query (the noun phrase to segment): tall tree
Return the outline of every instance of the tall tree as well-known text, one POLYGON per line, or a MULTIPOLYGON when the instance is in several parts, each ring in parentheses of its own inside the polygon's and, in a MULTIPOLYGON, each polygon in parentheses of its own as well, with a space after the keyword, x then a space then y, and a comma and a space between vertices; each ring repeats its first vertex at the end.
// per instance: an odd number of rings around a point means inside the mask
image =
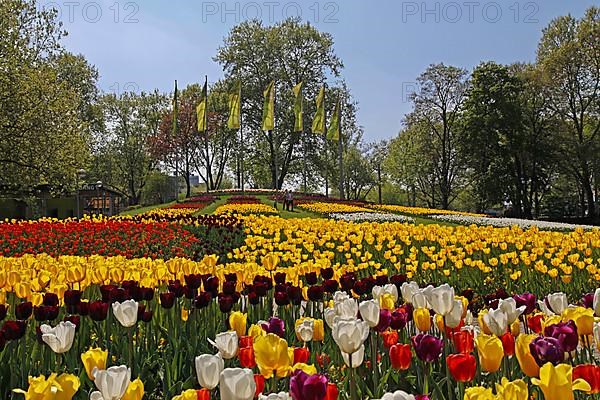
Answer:
POLYGON ((456 195, 461 174, 462 165, 457 148, 457 140, 460 114, 468 86, 468 76, 465 70, 455 67, 442 64, 428 66, 426 71, 417 78, 419 85, 419 90, 410 96, 414 104, 414 109, 406 118, 408 124, 422 123, 431 135, 430 149, 433 159, 432 170, 439 195, 439 205, 444 209, 448 208, 456 195))
POLYGON ((302 159, 302 150, 319 148, 319 138, 308 133, 309 125, 305 119, 305 132, 294 132, 293 96, 292 87, 300 82, 304 82, 305 116, 311 116, 315 106, 312 100, 328 75, 338 76, 343 65, 333 50, 333 40, 331 35, 319 31, 308 23, 302 24, 299 19, 288 19, 271 26, 264 26, 259 20, 245 21, 233 28, 214 59, 222 65, 227 79, 231 82, 238 79, 242 82, 243 121, 246 155, 250 161, 255 163, 254 168, 259 169, 259 165, 265 162, 269 169, 271 187, 280 188, 288 175, 302 159), (262 132, 261 127, 263 100, 263 92, 271 80, 276 81, 275 129, 271 132, 262 132))
POLYGON ((68 55, 61 46, 61 39, 65 34, 54 10, 40 10, 35 1, 8 0, 0 2, 0 95, 0 183, 22 193, 27 193, 38 184, 49 184, 52 189, 59 191, 67 189, 75 180, 76 171, 85 165, 88 154, 87 144, 89 125, 82 110, 83 105, 90 103, 84 96, 92 92, 98 75, 83 59, 68 55), (77 72, 71 73, 70 67, 76 68, 77 72))
POLYGON ((598 116, 600 112, 600 29, 600 7, 590 7, 582 18, 578 20, 569 15, 555 19, 544 29, 542 38, 538 47, 537 61, 543 72, 546 84, 550 89, 550 108, 560 117, 564 131, 563 159, 571 173, 579 184, 584 194, 587 216, 592 217, 597 215, 594 190, 594 162, 598 158, 600 123, 598 116))

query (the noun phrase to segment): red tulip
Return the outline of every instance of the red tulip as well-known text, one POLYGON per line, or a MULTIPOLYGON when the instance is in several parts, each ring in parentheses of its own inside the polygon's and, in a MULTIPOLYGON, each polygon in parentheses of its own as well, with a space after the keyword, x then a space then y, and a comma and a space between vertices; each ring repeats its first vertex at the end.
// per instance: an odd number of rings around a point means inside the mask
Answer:
POLYGON ((471 353, 474 349, 474 337, 472 332, 467 330, 462 330, 462 331, 454 333, 452 337, 454 344, 458 353, 471 353))
POLYGON ((253 337, 251 336, 241 336, 239 342, 239 347, 242 348, 253 347, 253 337))
POLYGON ((395 344, 397 344, 399 336, 397 331, 387 331, 382 333, 381 332, 382 339, 383 337, 383 341, 384 347, 388 349, 395 344))
POLYGON ((210 397, 210 392, 208 389, 204 388, 197 390, 197 400, 210 400, 211 396, 210 397))
POLYGON ((339 391, 337 385, 333 383, 328 383, 327 386, 325 399, 323 400, 337 400, 339 395, 339 391))
POLYGON ((542 333, 542 321, 544 317, 541 313, 537 315, 533 315, 528 317, 527 320, 527 324, 530 329, 534 332, 538 334, 542 333))
POLYGON ((572 374, 572 379, 575 380, 580 378, 586 381, 590 385, 591 391, 587 394, 595 394, 600 393, 600 366, 589 364, 585 364, 583 365, 579 365, 574 368, 572 374))
POLYGON ((472 381, 475 376, 477 366, 475 357, 471 354, 459 353, 461 354, 451 354, 446 357, 446 362, 450 373, 455 380, 459 382, 468 382, 472 381))
POLYGON ((303 347, 299 348, 295 348, 294 351, 294 364, 299 363, 307 363, 308 360, 310 356, 310 352, 307 348, 303 347))
POLYGON ((252 368, 256 366, 256 364, 254 352, 253 347, 246 347, 240 349, 239 352, 238 357, 239 355, 240 365, 244 368, 252 368))
POLYGON ((255 398, 259 396, 264 390, 265 386, 265 379, 263 375, 259 374, 254 374, 254 378, 256 385, 255 398))
POLYGON ((515 353, 515 339, 513 335, 509 332, 508 332, 503 335, 500 338, 502 342, 504 353, 507 356, 513 356, 515 353))
POLYGON ((396 344, 391 346, 389 350, 389 354, 392 366, 395 369, 401 370, 405 370, 409 368, 412 360, 412 355, 411 348, 409 344, 396 344))

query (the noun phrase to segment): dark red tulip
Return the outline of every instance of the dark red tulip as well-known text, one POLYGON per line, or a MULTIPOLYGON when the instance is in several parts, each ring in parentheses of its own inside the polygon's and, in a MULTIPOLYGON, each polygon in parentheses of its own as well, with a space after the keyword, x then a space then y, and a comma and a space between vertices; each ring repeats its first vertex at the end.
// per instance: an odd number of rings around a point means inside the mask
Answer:
POLYGON ((153 311, 149 310, 145 310, 140 319, 144 322, 147 323, 151 322, 153 315, 153 311))
POLYGON ((154 297, 154 289, 141 287, 139 289, 142 294, 142 299, 146 301, 152 301, 154 297))
POLYGON ((248 293, 248 301, 251 305, 255 305, 259 304, 260 300, 260 298, 257 294, 256 292, 252 292, 248 293))
POLYGON ((8 310, 8 307, 4 304, 0 304, 0 321, 4 320, 6 318, 8 310))
POLYGON ((63 321, 73 323, 76 327, 76 331, 80 329, 79 328, 81 321, 80 316, 76 315, 68 315, 70 316, 65 316, 63 319, 63 321))
POLYGON ((582 306, 586 308, 594 308, 593 305, 594 293, 590 293, 583 295, 581 301, 582 306))
POLYGON ((32 314, 33 310, 33 306, 31 302, 23 302, 15 306, 15 316, 17 320, 25 320, 29 318, 32 314))
POLYGON ((324 278, 322 279, 328 280, 332 279, 334 275, 334 270, 331 268, 325 268, 321 270, 321 276, 324 278))
POLYGON ((23 320, 19 320, 13 321, 14 320, 9 320, 4 322, 0 331, 2 332, 3 337, 7 340, 17 340, 21 338, 25 335, 27 324, 27 322, 23 320))
POLYGON ((304 300, 302 293, 302 289, 301 288, 296 286, 290 285, 288 287, 286 292, 291 304, 296 305, 300 305, 303 300, 304 300))
POLYGON ((279 306, 284 306, 289 304, 289 298, 286 292, 276 292, 274 297, 275 299, 275 303, 279 306))
POLYGON ((394 275, 390 278, 390 282, 396 286, 399 291, 401 286, 401 285, 406 282, 407 282, 407 276, 404 274, 396 274, 398 275, 394 275))
POLYGON ((254 292, 260 297, 265 297, 267 293, 268 289, 268 285, 262 282, 258 282, 254 284, 254 292))
POLYGON ((184 297, 190 300, 194 299, 195 298, 197 294, 197 290, 189 286, 184 286, 184 297))
POLYGON ((304 276, 308 285, 316 285, 318 281, 317 275, 316 272, 310 272, 304 275, 304 276))
POLYGON ((389 310, 385 309, 380 309, 380 314, 379 321, 377 325, 374 329, 378 332, 382 332, 386 330, 390 327, 391 319, 391 313, 389 310))
POLYGON ((280 337, 284 337, 285 331, 285 324, 283 320, 279 318, 275 317, 271 317, 268 321, 269 322, 261 324, 261 326, 267 333, 271 333, 275 334, 280 337))
POLYGON ((475 376, 477 365, 475 357, 471 354, 463 353, 457 354, 451 354, 446 357, 446 362, 450 373, 454 379, 458 382, 469 382, 473 380, 475 376))
POLYGON ((354 274, 352 273, 346 273, 340 277, 339 281, 343 291, 350 291, 354 286, 356 279, 354 274))
POLYGON ((112 291, 116 289, 115 285, 109 284, 111 285, 102 285, 100 286, 100 290, 102 297, 102 301, 108 304, 111 300, 111 295, 112 291))
POLYGON ((368 284, 368 282, 364 279, 356 282, 355 283, 353 287, 353 291, 358 295, 361 296, 365 294, 369 291, 368 284))
POLYGON ((221 312, 226 313, 230 312, 232 310, 234 303, 234 299, 232 296, 219 294, 218 301, 219 307, 221 311, 221 312))
POLYGON ((286 273, 281 272, 277 272, 274 276, 274 280, 276 284, 280 284, 282 285, 286 283, 286 279, 287 277, 286 273))
POLYGON ((204 290, 213 293, 213 297, 214 295, 215 297, 218 292, 219 286, 219 280, 216 276, 211 276, 205 280, 204 283, 204 290))
POLYGON ((59 305, 59 301, 58 296, 54 293, 46 293, 43 295, 43 299, 42 304, 46 306, 57 306, 59 305))
POLYGON ((64 294, 64 303, 69 306, 77 306, 80 304, 81 300, 81 296, 82 294, 80 290, 66 290, 64 294))
POLYGON ((82 316, 85 316, 89 314, 89 302, 87 301, 81 301, 79 305, 77 307, 77 313, 82 316))
POLYGON ((184 288, 180 281, 176 280, 174 281, 169 281, 168 288, 169 292, 174 293, 174 295, 178 298, 183 297, 184 293, 184 288))
POLYGON ((339 285, 337 281, 330 279, 323 281, 323 287, 325 292, 329 293, 333 293, 337 291, 339 287, 339 285))
POLYGON ((375 282, 377 286, 383 286, 389 283, 389 280, 388 275, 379 275, 375 278, 375 282))
POLYGON ((391 316, 390 327, 395 330, 403 330, 406 325, 408 320, 408 316, 405 312, 398 310, 396 310, 391 313, 391 316))
POLYGON ((208 307, 208 306, 212 300, 212 296, 211 293, 207 292, 201 292, 194 300, 194 306, 199 309, 203 308, 208 307))
POLYGON ((194 290, 199 289, 202 283, 202 278, 200 274, 190 274, 184 276, 184 279, 186 283, 186 285, 194 290))
POLYGON ((171 292, 162 292, 164 293, 160 293, 159 298, 160 296, 160 303, 163 308, 168 309, 172 308, 174 305, 175 300, 176 296, 175 293, 171 292))
POLYGON ((96 301, 89 303, 88 310, 89 315, 92 320, 97 321, 102 321, 106 319, 108 313, 109 305, 108 303, 101 301, 96 301))
POLYGON ((224 293, 228 295, 233 295, 236 291, 236 282, 232 281, 227 281, 223 283, 223 293, 224 293))
POLYGON ((318 301, 322 300, 324 295, 324 290, 323 286, 319 285, 315 285, 308 288, 307 293, 309 300, 317 302, 318 301))
POLYGON ((235 273, 227 273, 229 274, 225 274, 225 281, 228 282, 237 282, 238 280, 237 274, 235 273))
POLYGON ((437 337, 427 334, 421 333, 411 338, 412 344, 418 358, 426 362, 431 362, 435 361, 440 358, 443 346, 443 341, 437 337))

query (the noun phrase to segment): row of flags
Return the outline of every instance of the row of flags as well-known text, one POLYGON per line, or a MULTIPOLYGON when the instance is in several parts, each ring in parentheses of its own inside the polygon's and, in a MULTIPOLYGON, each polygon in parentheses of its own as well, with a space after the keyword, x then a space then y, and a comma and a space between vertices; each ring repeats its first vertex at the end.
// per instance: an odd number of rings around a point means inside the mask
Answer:
MULTIPOLYGON (((340 98, 337 99, 334 110, 327 132, 325 128, 326 123, 325 108, 325 86, 322 86, 316 98, 316 111, 312 123, 312 133, 323 134, 327 133, 326 138, 330 140, 339 141, 341 116, 340 109, 340 98)), ((263 92, 264 98, 262 120, 262 130, 267 131, 273 130, 275 126, 275 81, 271 81, 263 92)), ((229 95, 229 115, 227 124, 229 129, 239 129, 241 125, 241 82, 237 81, 229 95)), ((301 82, 293 87, 294 101, 294 132, 300 132, 304 130, 303 118, 304 114, 303 99, 303 83, 301 82)), ((197 116, 197 130, 204 133, 207 128, 207 106, 208 94, 207 79, 205 79, 200 102, 196 108, 197 116)), ((173 108, 174 112, 173 125, 173 134, 177 133, 178 97, 178 89, 176 80, 173 108)))

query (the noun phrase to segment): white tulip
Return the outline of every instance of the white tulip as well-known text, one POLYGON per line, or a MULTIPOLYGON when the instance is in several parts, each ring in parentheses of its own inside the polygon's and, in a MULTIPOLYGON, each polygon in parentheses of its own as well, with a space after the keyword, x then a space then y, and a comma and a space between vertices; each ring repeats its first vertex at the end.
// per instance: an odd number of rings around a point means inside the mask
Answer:
POLYGON ((566 294, 560 292, 555 293, 546 295, 546 300, 547 304, 553 313, 560 315, 568 306, 568 300, 566 294))
POLYGON ((96 399, 109 400, 120 400, 126 391, 130 383, 131 371, 127 366, 122 365, 120 366, 115 366, 111 367, 106 370, 100 370, 96 369, 91 373, 94 377, 94 383, 98 389, 99 392, 95 392, 96 399))
POLYGON ((52 328, 51 326, 44 324, 40 326, 40 328, 42 335, 42 341, 46 343, 54 352, 59 354, 67 352, 71 349, 74 339, 76 327, 72 322, 66 321, 68 322, 60 322, 56 327, 52 328))
POLYGON ((363 301, 360 303, 359 308, 360 314, 362 318, 371 328, 375 327, 379 323, 380 313, 380 306, 378 301, 373 299, 374 300, 363 301))
POLYGON ((401 286, 401 292, 403 299, 405 303, 412 303, 412 301, 414 294, 420 291, 419 285, 416 282, 412 281, 408 283, 404 282, 401 286))
POLYGON ((127 328, 131 327, 135 325, 137 321, 138 311, 138 303, 133 300, 127 300, 121 303, 117 302, 112 304, 113 315, 114 314, 116 318, 122 326, 127 328))
POLYGON ((498 336, 502 336, 507 332, 508 326, 508 316, 503 310, 498 308, 497 310, 490 309, 487 314, 484 314, 483 318, 485 323, 492 333, 498 336))
POLYGON ((324 317, 327 324, 330 328, 333 328, 334 320, 334 319, 337 315, 334 308, 329 307, 324 310, 324 317))
POLYGON ((230 359, 236 356, 238 352, 239 346, 239 340, 236 331, 228 331, 217 334, 214 341, 208 339, 209 342, 218 349, 220 355, 225 359, 230 359))
POLYGON ((517 308, 515 299, 511 298, 506 299, 500 299, 499 302, 498 308, 503 310, 506 314, 508 319, 508 325, 512 325, 526 309, 526 306, 521 306, 517 308))
POLYGON ((437 314, 444 316, 451 312, 454 304, 454 299, 455 295, 454 288, 446 284, 444 284, 437 287, 430 289, 426 288, 425 292, 424 292, 431 307, 437 314))
POLYGON ((593 336, 596 343, 596 347, 600 347, 600 322, 595 322, 593 328, 593 336))
POLYGON ((340 291, 336 291, 333 296, 334 305, 336 303, 338 303, 351 297, 345 292, 340 291))
POLYGON ((274 393, 267 395, 260 394, 258 398, 260 400, 292 400, 292 398, 288 393, 284 392, 279 392, 281 393, 274 393))
POLYGON ((354 318, 339 318, 334 324, 332 331, 332 336, 341 351, 350 354, 357 352, 369 335, 369 327, 367 323, 354 318))
POLYGON ((334 304, 334 308, 337 315, 343 318, 356 318, 358 311, 358 304, 353 298, 348 298, 334 304))
POLYGON ((555 315, 553 311, 548 307, 545 301, 546 300, 538 300, 538 305, 541 311, 547 316, 551 316, 555 315))
POLYGON ((595 313, 596 316, 600 316, 600 288, 599 288, 595 290, 593 301, 593 306, 595 313))
POLYGON ((426 295, 424 291, 420 290, 416 292, 413 295, 411 302, 416 310, 416 308, 425 308, 429 309, 431 308, 426 295))
POLYGON ((380 400, 415 400, 415 396, 400 390, 397 391, 393 393, 385 393, 380 400))
POLYGON ((471 310, 467 310, 465 320, 465 325, 469 326, 473 325, 473 322, 474 318, 472 313, 471 310))
POLYGON ((372 294, 373 298, 379 301, 380 297, 384 295, 384 294, 388 294, 392 296, 394 299, 395 304, 398 301, 399 295, 397 287, 393 284, 387 284, 383 286, 375 286, 372 290, 372 294))
POLYGON ((308 342, 312 340, 314 331, 314 320, 312 319, 305 319, 304 321, 295 328, 296 332, 300 338, 303 342, 308 342))
POLYGON ((195 358, 195 363, 197 378, 198 381, 201 386, 209 390, 213 390, 219 383, 220 375, 224 368, 224 360, 218 353, 217 355, 203 354, 195 358))
POLYGON ((460 300, 453 300, 453 307, 450 313, 446 314, 444 321, 446 326, 451 329, 455 328, 459 326, 462 319, 463 309, 463 302, 460 300))
POLYGON ((344 361, 347 366, 352 368, 356 368, 362 365, 364 358, 365 348, 364 343, 355 353, 349 354, 342 351, 341 353, 344 361))
POLYGON ((219 384, 221 400, 252 400, 254 397, 256 389, 256 385, 253 372, 249 369, 233 368, 226 368, 221 372, 219 384))

